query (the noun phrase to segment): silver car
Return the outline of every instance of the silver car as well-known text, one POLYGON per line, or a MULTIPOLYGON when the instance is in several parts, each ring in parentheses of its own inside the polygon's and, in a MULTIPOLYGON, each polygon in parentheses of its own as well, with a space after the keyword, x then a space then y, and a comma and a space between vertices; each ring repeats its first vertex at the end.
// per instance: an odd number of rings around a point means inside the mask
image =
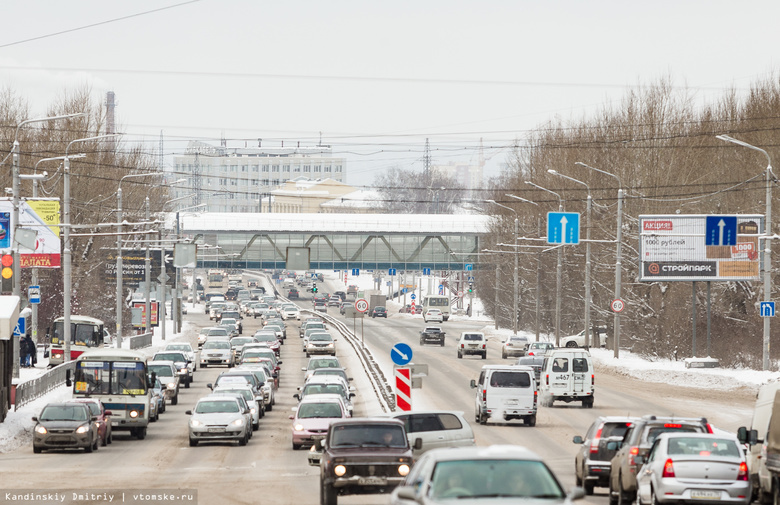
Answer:
POLYGON ((250 409, 240 396, 220 395, 218 396, 208 396, 200 399, 193 410, 186 410, 186 414, 191 416, 189 423, 189 443, 191 447, 197 446, 200 441, 213 441, 236 440, 242 446, 246 445, 249 439, 251 431, 249 428, 251 423, 250 409))
POLYGON ((203 369, 211 365, 225 365, 231 368, 234 364, 234 358, 230 342, 224 338, 219 340, 207 340, 203 345, 200 356, 200 364, 203 369))
POLYGON ((735 436, 723 433, 715 434, 675 432, 677 433, 664 433, 658 436, 646 457, 640 457, 642 465, 637 474, 638 491, 637 495, 639 505, 649 504, 711 502, 746 505, 750 502, 752 493, 745 456, 739 441, 735 436))
POLYGON ((335 356, 336 354, 336 339, 327 333, 315 333, 310 335, 306 343, 305 351, 307 358, 312 355, 323 354, 335 356))
MULTIPOLYGON (((259 421, 262 413, 264 416, 264 410, 255 399, 254 393, 251 386, 239 384, 230 384, 216 387, 212 390, 212 395, 231 394, 233 395, 238 394, 242 396, 250 409, 252 421, 252 427, 253 431, 259 430, 259 421)), ((252 435, 250 432, 250 439, 252 435)))
POLYGON ((563 505, 584 497, 584 490, 577 488, 567 495, 556 477, 540 457, 524 447, 505 445, 496 445, 487 447, 463 447, 436 449, 426 452, 415 464, 403 483, 393 490, 390 500, 391 505, 399 505, 414 502, 427 505, 461 502, 482 505, 490 503, 502 504, 526 502, 531 503, 542 502, 546 505, 563 505))

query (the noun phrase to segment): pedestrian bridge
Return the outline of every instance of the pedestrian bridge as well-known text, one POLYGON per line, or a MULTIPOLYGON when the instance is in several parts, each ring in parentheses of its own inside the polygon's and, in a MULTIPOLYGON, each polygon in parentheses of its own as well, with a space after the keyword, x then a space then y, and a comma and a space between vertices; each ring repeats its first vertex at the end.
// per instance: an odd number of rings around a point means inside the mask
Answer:
POLYGON ((489 216, 465 214, 392 214, 212 213, 194 213, 184 212, 179 215, 180 234, 199 245, 198 268, 286 269, 288 253, 305 251, 309 256, 309 268, 325 270, 363 269, 367 270, 395 268, 399 270, 463 270, 467 264, 477 264, 481 236, 487 231, 489 216))

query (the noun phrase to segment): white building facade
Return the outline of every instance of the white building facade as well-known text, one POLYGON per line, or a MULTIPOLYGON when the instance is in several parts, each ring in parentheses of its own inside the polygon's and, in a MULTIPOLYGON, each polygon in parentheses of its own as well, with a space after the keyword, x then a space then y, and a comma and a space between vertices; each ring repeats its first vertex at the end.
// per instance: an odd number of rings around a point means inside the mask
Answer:
POLYGON ((271 191, 280 187, 290 180, 302 177, 317 179, 331 179, 343 183, 346 178, 346 158, 333 158, 330 147, 299 148, 235 148, 219 147, 192 140, 183 155, 173 156, 172 180, 186 180, 172 187, 173 198, 181 198, 173 209, 203 205, 203 210, 209 212, 259 212, 263 206, 267 210, 267 202, 271 191), (261 198, 267 201, 261 208, 261 198))

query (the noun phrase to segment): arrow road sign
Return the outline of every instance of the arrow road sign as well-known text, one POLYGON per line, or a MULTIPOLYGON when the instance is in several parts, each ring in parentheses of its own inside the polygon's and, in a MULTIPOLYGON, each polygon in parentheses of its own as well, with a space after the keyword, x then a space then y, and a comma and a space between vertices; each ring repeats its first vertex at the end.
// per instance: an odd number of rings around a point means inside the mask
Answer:
POLYGON ((399 343, 392 347, 391 354, 391 359, 396 365, 401 366, 408 364, 412 358, 412 350, 410 346, 404 343, 399 343))
POLYGON ((423 275, 431 275, 431 269, 429 268, 423 268, 423 275))
POLYGON ((760 313, 761 317, 775 317, 775 302, 760 302, 760 313))
POLYGON ((358 276, 359 274, 359 269, 355 268, 353 268, 352 271, 352 275, 354 276, 358 276))
POLYGON ((416 295, 413 293, 411 295, 410 294, 411 300, 415 300, 416 299, 416 295))
POLYGON ((548 212, 547 233, 547 242, 555 244, 579 244, 579 227, 580 217, 579 213, 548 212))
POLYGON ((706 228, 705 245, 710 246, 733 246, 737 245, 737 220, 736 216, 706 216, 706 228))

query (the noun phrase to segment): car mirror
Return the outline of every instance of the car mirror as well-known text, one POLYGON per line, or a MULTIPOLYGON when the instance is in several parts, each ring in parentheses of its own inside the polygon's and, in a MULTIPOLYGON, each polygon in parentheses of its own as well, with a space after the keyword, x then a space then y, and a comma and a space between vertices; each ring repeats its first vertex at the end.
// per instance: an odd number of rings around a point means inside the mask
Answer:
POLYGON ((748 433, 748 443, 751 445, 755 445, 762 442, 758 438, 758 434, 757 430, 750 430, 748 433))
POLYGON ((579 500, 585 497, 585 492, 583 488, 579 487, 575 487, 570 490, 570 491, 567 497, 566 498, 571 501, 578 500, 579 500))
POLYGON ((186 410, 185 413, 187 415, 192 415, 192 411, 190 410, 186 410))
POLYGON ((350 399, 355 397, 357 395, 354 393, 349 393, 349 397, 350 399))
POLYGON ((470 382, 470 386, 471 388, 475 388, 477 387, 476 385, 476 381, 472 379, 470 382))
POLYGON ((573 443, 578 444, 582 444, 583 442, 583 441, 582 437, 578 435, 573 437, 573 443))
POLYGON ((283 364, 283 360, 282 362, 281 360, 277 362, 277 365, 279 365, 283 364))
POLYGON ((38 417, 37 416, 33 416, 32 419, 32 420, 36 422, 38 421, 38 417))
POLYGON ((111 410, 105 410, 103 414, 105 416, 112 416, 113 414, 111 410))
POLYGON ((413 447, 414 449, 418 450, 422 449, 423 446, 423 442, 422 438, 418 437, 417 439, 416 437, 413 447))
POLYGON ((415 490, 415 486, 399 486, 396 490, 396 495, 399 499, 411 501, 416 501, 417 499, 415 490))
POLYGON ((737 437, 740 443, 742 444, 746 444, 747 442, 747 428, 743 426, 741 426, 740 428, 739 426, 737 433, 737 437))
POLYGON ((300 395, 297 393, 293 395, 293 398, 295 398, 299 400, 300 400, 300 395))
POLYGON ((209 383, 205 386, 208 388, 212 390, 213 390, 213 385, 210 383, 209 383))
POLYGON ((306 372, 307 370, 308 369, 304 367, 300 369, 303 371, 306 372))

